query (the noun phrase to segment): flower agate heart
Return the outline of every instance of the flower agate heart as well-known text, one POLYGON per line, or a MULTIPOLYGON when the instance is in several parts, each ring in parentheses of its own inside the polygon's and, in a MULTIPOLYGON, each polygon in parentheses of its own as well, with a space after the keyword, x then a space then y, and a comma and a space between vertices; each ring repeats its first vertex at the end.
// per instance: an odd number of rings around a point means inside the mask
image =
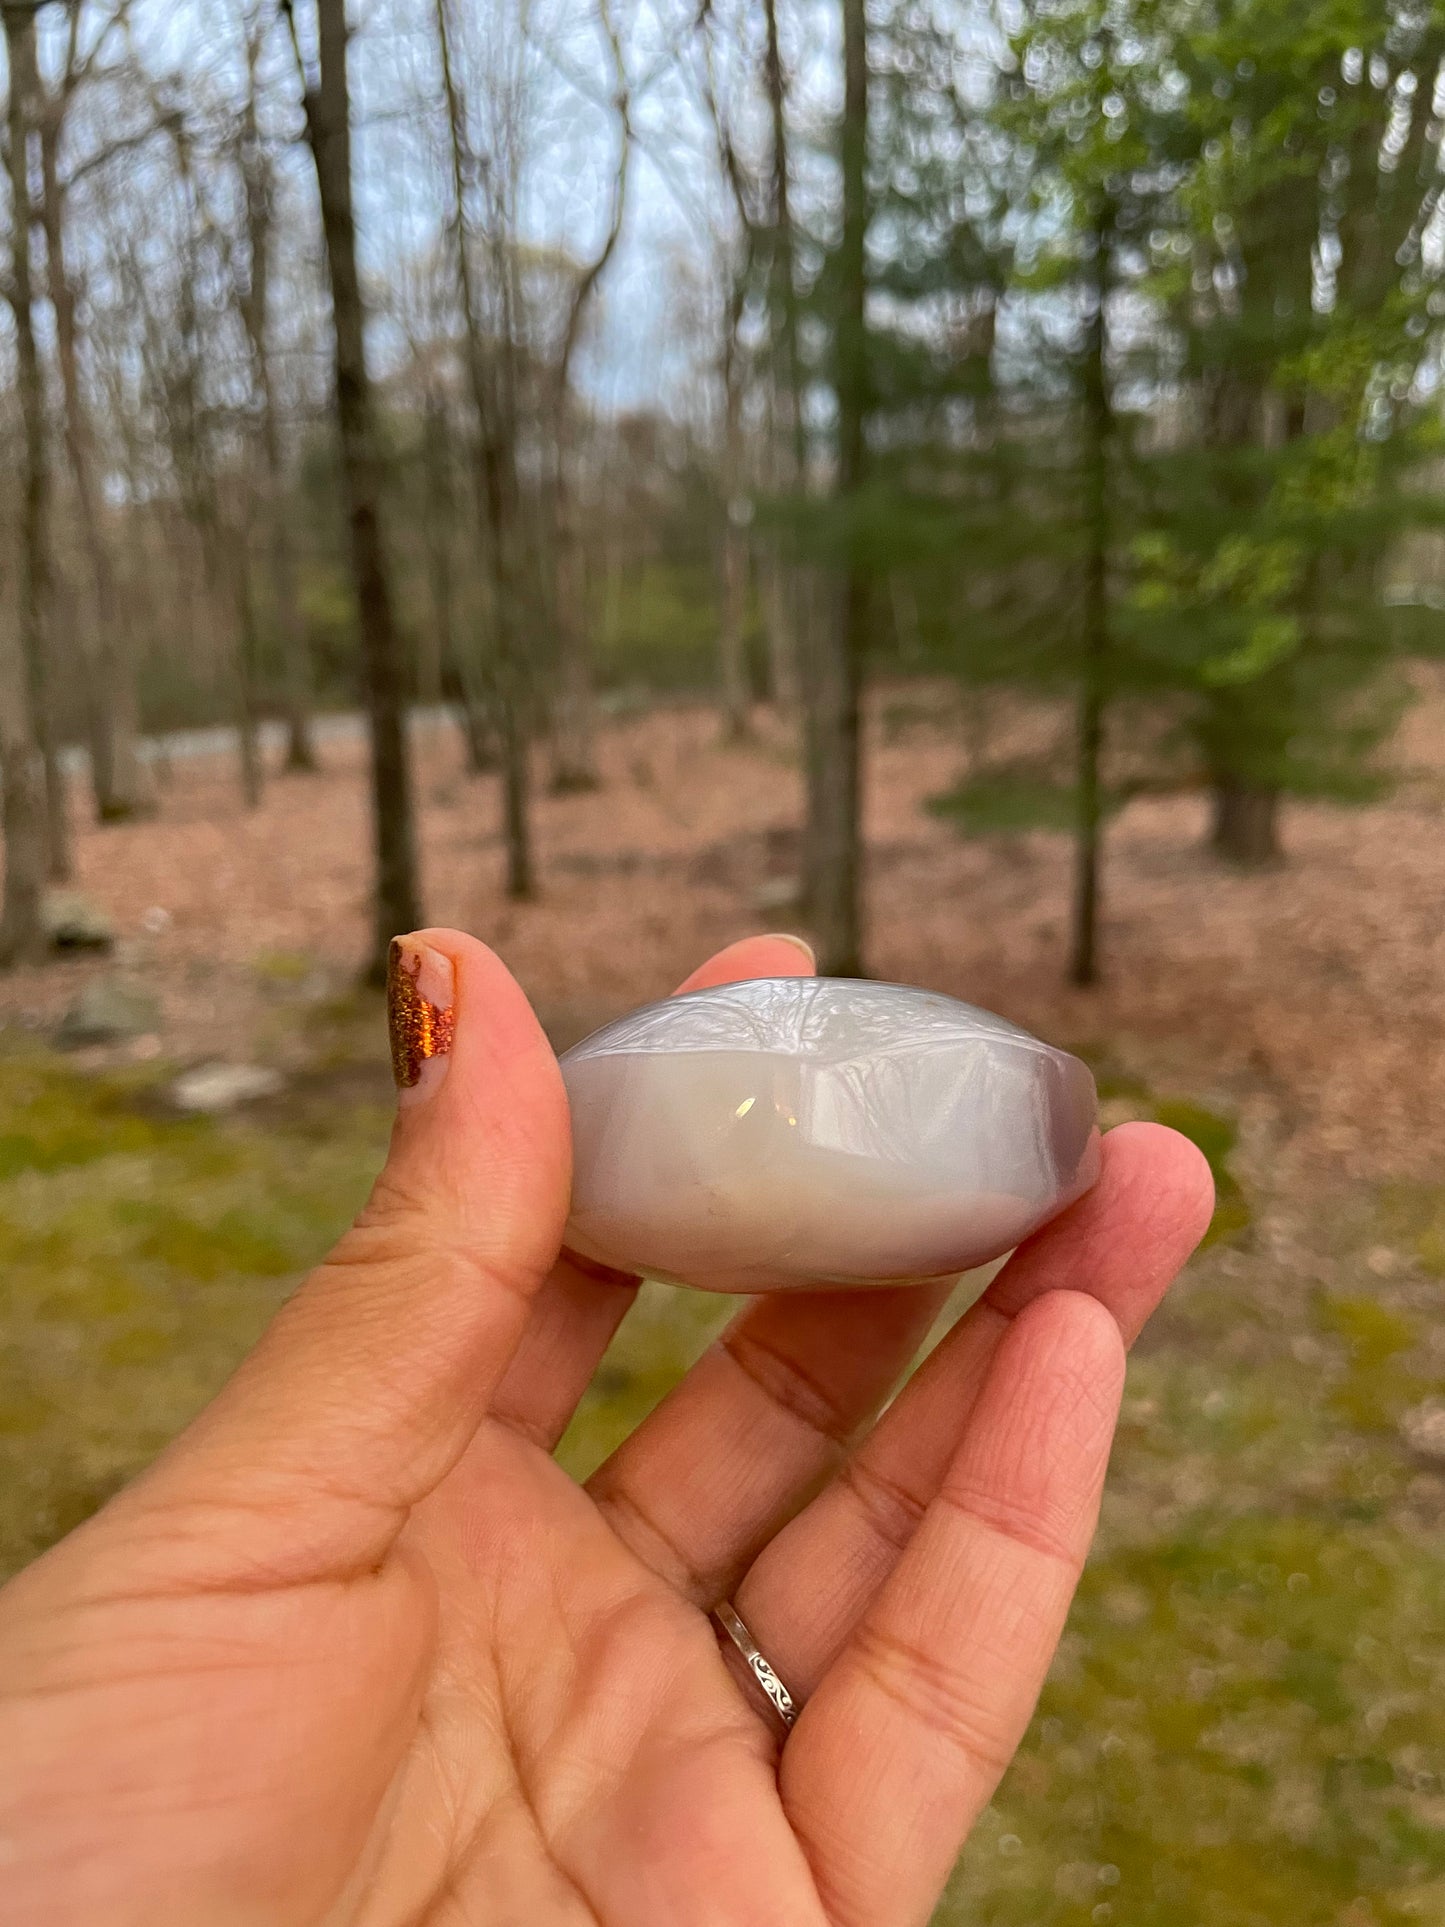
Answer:
POLYGON ((637 1010, 589 1036, 560 1060, 573 1116, 574 1180, 566 1243, 577 1254, 622 1270, 724 1293, 913 1283, 958 1273, 1001 1255, 1087 1190, 1100 1170, 1094 1081, 1086 1065, 991 1014, 937 993, 892 984, 802 977, 746 981, 678 996, 637 1010))

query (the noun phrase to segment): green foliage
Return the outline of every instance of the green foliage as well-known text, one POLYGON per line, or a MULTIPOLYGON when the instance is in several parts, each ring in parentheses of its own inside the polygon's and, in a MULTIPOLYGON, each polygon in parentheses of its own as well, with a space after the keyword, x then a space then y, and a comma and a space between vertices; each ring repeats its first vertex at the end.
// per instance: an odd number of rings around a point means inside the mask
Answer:
POLYGON ((1070 830, 1076 820, 1077 802, 1074 788, 1046 782, 1028 769, 992 772, 929 799, 928 810, 971 834, 1016 833, 1033 829, 1070 830))
MULTIPOLYGON (((1430 379, 1440 344, 1439 258, 1424 248, 1441 128, 1426 109, 1445 35, 1433 12, 1249 0, 1210 12, 1173 0, 1052 0, 1020 9, 992 71, 946 16, 899 5, 872 14, 871 477, 847 506, 795 504, 792 531, 811 560, 865 569, 879 585, 877 633, 901 652, 906 638, 890 614, 901 584, 911 610, 907 649, 969 681, 1078 697, 1109 714, 1122 697, 1158 705, 1157 741, 1129 739, 1131 764, 1155 756, 1155 775, 1356 803, 1379 794, 1390 778, 1377 755, 1407 699, 1402 653, 1436 644, 1429 610, 1385 614, 1381 598, 1401 536, 1440 517, 1424 465, 1440 448, 1430 379)), ((1088 836, 1093 806, 1083 795, 1072 825, 1056 752, 1038 766, 977 775, 938 806, 968 830, 1071 827, 1088 836)), ((825 269, 811 297, 825 326, 830 289, 825 269)), ((1106 810, 1141 787, 1136 778, 1103 797, 1106 810)))
POLYGON ((664 691, 708 688, 715 679, 717 622, 715 583, 710 563, 651 562, 619 583, 598 611, 594 668, 600 687, 614 689, 639 686, 664 691))

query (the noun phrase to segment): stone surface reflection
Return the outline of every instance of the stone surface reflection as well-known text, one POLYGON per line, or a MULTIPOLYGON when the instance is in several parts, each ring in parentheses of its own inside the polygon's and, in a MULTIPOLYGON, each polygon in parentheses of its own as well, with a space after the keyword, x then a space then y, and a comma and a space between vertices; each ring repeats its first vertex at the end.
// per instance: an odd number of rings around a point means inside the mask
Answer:
POLYGON ((569 1248, 612 1266, 710 1290, 750 1292, 818 1286, 904 1284, 957 1273, 997 1257, 1084 1192, 1097 1176, 1096 1094, 1087 1066, 992 1014, 931 991, 853 980, 785 978, 753 980, 672 998, 631 1013, 583 1041, 562 1058, 576 1147, 569 1248))

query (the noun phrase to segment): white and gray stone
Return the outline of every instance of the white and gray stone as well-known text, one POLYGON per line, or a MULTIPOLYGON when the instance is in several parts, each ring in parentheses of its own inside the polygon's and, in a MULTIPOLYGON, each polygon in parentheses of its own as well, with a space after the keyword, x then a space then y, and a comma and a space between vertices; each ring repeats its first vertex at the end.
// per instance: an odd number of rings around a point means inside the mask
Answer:
POLYGON ((583 1040, 561 1059, 573 1119, 574 1181, 566 1243, 575 1253, 620 1269, 711 1290, 735 1292, 913 1283, 957 1274, 1001 1255, 1087 1190, 1099 1171, 1096 1092, 1087 1066, 992 1014, 942 995, 903 986, 839 979, 756 979, 671 998, 629 1014, 583 1040))
POLYGON ((281 1073, 271 1067, 221 1062, 211 1062, 194 1067, 176 1078, 170 1088, 170 1100, 179 1111, 194 1114, 221 1114, 247 1103, 275 1095, 284 1088, 285 1080, 281 1073))
POLYGON ((87 897, 75 892, 48 892, 42 906, 42 924, 48 941, 53 948, 60 950, 108 951, 114 947, 116 938, 115 928, 107 913, 87 897))
POLYGON ((115 1043, 158 1030, 161 1019, 161 1005, 155 993, 143 985, 118 978, 97 979, 80 991, 63 1015, 55 1040, 61 1049, 80 1049, 94 1045, 115 1043))

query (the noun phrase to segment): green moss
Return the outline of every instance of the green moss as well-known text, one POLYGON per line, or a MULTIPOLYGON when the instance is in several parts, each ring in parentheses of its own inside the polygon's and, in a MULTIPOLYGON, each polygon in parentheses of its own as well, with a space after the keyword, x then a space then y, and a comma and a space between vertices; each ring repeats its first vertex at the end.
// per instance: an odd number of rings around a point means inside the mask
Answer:
POLYGON ((315 969, 314 961, 304 953, 280 951, 261 954, 252 961, 252 969, 263 982, 285 987, 295 986, 307 980, 315 969))
POLYGON ((1333 1409, 1357 1428, 1394 1430, 1402 1411, 1419 1397, 1424 1387, 1402 1361, 1417 1343, 1417 1328, 1410 1319, 1373 1298, 1322 1295, 1317 1312, 1323 1329, 1346 1343, 1348 1363, 1346 1375, 1332 1393, 1333 1409))
POLYGON ((938 1927, 1066 1927, 1101 1919, 1136 1927, 1337 1927, 1356 1894, 1374 1896, 1379 1922, 1438 1917, 1409 1911, 1445 1877, 1445 1832, 1430 1823, 1445 1737, 1438 1687, 1445 1661, 1445 1554, 1419 1551, 1387 1530, 1312 1517, 1285 1506, 1233 1515, 1220 1505, 1192 1514, 1184 1530, 1095 1559, 1085 1576, 1066 1645, 1028 1740, 937 1916, 938 1927), (1123 1589, 1145 1603, 1124 1627, 1108 1605, 1123 1589), (1013 1835, 1023 1849, 1001 1863, 996 1843, 1013 1835))
POLYGON ((296 1121, 190 1120, 171 1116, 155 1101, 150 1077, 91 1078, 66 1063, 38 1055, 7 1062, 0 1086, 0 1259, 6 1282, 0 1312, 0 1573, 10 1569, 85 1515, 192 1415, 250 1346, 297 1276, 324 1251, 359 1206, 384 1152, 387 1118, 375 1107, 337 1103, 318 1131, 310 1114, 296 1121))
MULTIPOLYGON (((1417 1927, 1445 1916, 1445 1546, 1410 1510, 1417 1470, 1395 1442, 1399 1409, 1422 1394, 1423 1314, 1361 1290, 1316 1296, 1251 1251, 1205 1261, 1135 1359, 1099 1542, 1027 1743, 962 1860, 936 1927, 1365 1927, 1417 1927)), ((198 1126, 149 1109, 145 1080, 94 1080, 37 1056, 0 1081, 0 1136, 31 1147, 0 1181, 0 1569, 15 1565, 85 1518, 210 1396, 308 1265, 354 1213, 385 1150, 387 1114, 325 1078, 263 1124, 227 1119, 198 1126)), ((617 1337, 560 1450, 567 1467, 583 1476, 653 1407, 734 1310, 731 1301, 649 1285, 617 1337)), ((1436 1220, 1441 1194, 1387 1192, 1349 1217, 1342 1261, 1385 1239, 1408 1249, 1436 1220)), ((1233 1123, 1215 1110, 1129 1088, 1140 1109, 1187 1131, 1226 1180, 1235 1148, 1233 1123)))
POLYGON ((148 1080, 115 1078, 90 1080, 43 1069, 38 1063, 12 1060, 5 1062, 3 1123, 0 1127, 0 1183, 25 1171, 49 1172, 129 1152, 153 1152, 169 1132, 183 1132, 188 1142, 202 1139, 210 1128, 207 1119, 178 1121, 168 1127, 138 1108, 136 1098, 148 1089, 148 1080))
POLYGON ((1155 1105, 1155 1119, 1188 1137, 1204 1154, 1217 1181, 1228 1175, 1227 1162, 1237 1142, 1237 1126, 1234 1121, 1197 1103, 1182 1099, 1166 1098, 1155 1105))
POLYGON ((1215 1183, 1216 1207, 1205 1241, 1206 1246, 1245 1232, 1252 1220, 1252 1209, 1229 1163, 1237 1143, 1238 1129, 1236 1121, 1188 1099, 1166 1098, 1154 1103, 1153 1118, 1190 1139, 1205 1156, 1215 1183))

